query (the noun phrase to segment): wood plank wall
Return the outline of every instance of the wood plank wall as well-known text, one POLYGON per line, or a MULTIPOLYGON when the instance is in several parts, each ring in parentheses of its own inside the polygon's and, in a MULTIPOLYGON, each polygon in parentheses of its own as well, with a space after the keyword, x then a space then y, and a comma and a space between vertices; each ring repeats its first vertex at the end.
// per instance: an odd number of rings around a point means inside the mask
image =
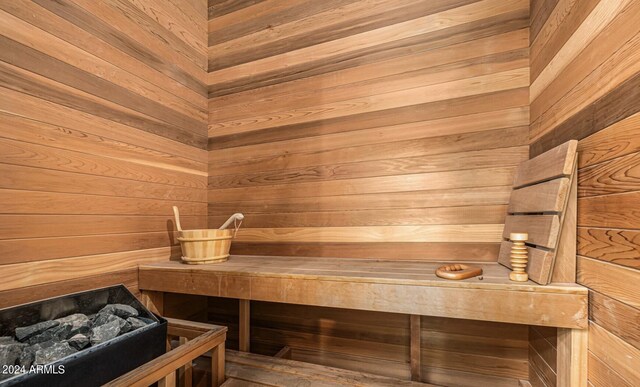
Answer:
POLYGON ((528 27, 529 5, 527 0, 350 0, 346 1, 276 0, 230 2, 211 0, 209 4, 209 75, 209 226, 218 227, 232 212, 244 212, 247 217, 233 247, 233 253, 429 259, 433 258, 495 260, 515 165, 528 158, 528 27))
MULTIPOLYGON (((409 351, 409 319, 408 315, 260 302, 251 302, 251 351, 272 356, 285 345, 292 347, 292 359, 389 376, 410 380, 409 351)), ((527 379, 527 326, 430 317, 422 317, 421 327, 422 345, 422 380, 441 385, 470 386, 518 386, 518 379, 527 379)), ((227 347, 238 349, 238 300, 209 298, 209 321, 230 327, 227 347)))
POLYGON ((74 0, 0 1, 0 271, 4 279, 0 285, 0 307, 85 289, 122 282, 136 291, 138 263, 168 258, 172 253, 171 205, 180 205, 187 228, 206 225, 207 122, 206 67, 206 1, 116 0, 112 1, 74 0))
MULTIPOLYGON (((640 218, 637 213, 640 199, 640 56, 640 2, 623 0, 532 0, 531 5, 531 152, 533 156, 569 139, 579 139, 578 262, 578 282, 590 288, 590 321, 588 379, 592 386, 640 386, 640 218)), ((553 359, 553 351, 547 347, 533 353, 537 372, 530 371, 533 386, 555 386, 555 380, 547 378, 549 365, 540 358, 553 359)))
MULTIPOLYGON (((209 225, 216 228, 233 212, 245 212, 246 219, 231 252, 245 254, 383 258, 496 260, 515 165, 528 158, 529 10, 528 0, 373 0, 321 1, 299 0, 225 1, 209 0, 209 225)), ((293 348, 293 359, 409 378, 409 316, 252 302, 252 351, 272 355, 285 344, 293 348)), ((439 384, 511 386, 528 377, 526 326, 424 318, 423 323, 423 380, 439 384)), ((210 299, 209 320, 230 326, 229 346, 237 345, 237 304, 236 300, 210 299)))

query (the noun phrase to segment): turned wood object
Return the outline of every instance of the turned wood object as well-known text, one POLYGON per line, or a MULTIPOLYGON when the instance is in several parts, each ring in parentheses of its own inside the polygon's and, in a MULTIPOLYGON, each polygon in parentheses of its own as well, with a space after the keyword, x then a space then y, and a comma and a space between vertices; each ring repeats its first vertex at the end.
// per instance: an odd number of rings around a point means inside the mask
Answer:
POLYGON ((464 264, 452 264, 439 267, 436 271, 436 275, 439 277, 452 280, 458 280, 465 279, 477 276, 482 274, 482 268, 477 267, 464 264))
POLYGON ((529 237, 527 233, 510 233, 510 240, 513 242, 511 250, 510 260, 513 271, 509 275, 510 280, 520 282, 524 282, 528 281, 528 275, 526 271, 528 260, 528 252, 525 243, 529 237))

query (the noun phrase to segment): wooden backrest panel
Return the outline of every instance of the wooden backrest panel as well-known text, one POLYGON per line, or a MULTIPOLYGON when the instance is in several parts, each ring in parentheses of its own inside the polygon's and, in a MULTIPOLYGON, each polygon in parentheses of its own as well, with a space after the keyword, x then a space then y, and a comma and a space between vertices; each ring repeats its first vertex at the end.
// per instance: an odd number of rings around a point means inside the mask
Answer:
POLYGON ((511 195, 508 211, 511 214, 554 212, 558 213, 563 211, 570 186, 570 178, 560 178, 514 190, 511 195))
POLYGON ((514 188, 518 188, 561 177, 568 177, 572 172, 575 162, 578 140, 573 140, 565 143, 521 164, 520 165, 514 179, 514 188))
MULTIPOLYGON (((554 257, 554 252, 548 250, 544 250, 530 246, 527 246, 529 257, 529 263, 527 269, 529 277, 536 282, 541 283, 535 280, 537 279, 548 278, 551 276, 552 264, 554 257)), ((499 253, 499 262, 505 266, 511 268, 510 263, 510 253, 512 245, 512 242, 508 241, 502 241, 499 253)))
POLYGON ((525 229, 529 235, 529 242, 534 245, 549 248, 555 248, 560 228, 560 219, 558 215, 526 215, 524 216, 510 215, 507 216, 503 233, 503 238, 508 239, 511 232, 519 232, 525 229))
POLYGON ((541 284, 548 284, 553 277, 555 281, 571 282, 571 277, 553 275, 556 271, 571 272, 575 258, 575 230, 570 230, 571 227, 575 228, 576 174, 576 159, 577 141, 570 141, 521 164, 516 173, 503 234, 504 241, 501 245, 498 262, 510 268, 510 254, 511 244, 508 240, 510 233, 525 232, 529 234, 528 244, 530 256, 527 270, 531 280, 541 284), (559 254, 560 267, 553 268, 559 254), (564 235, 565 240, 561 241, 564 235))

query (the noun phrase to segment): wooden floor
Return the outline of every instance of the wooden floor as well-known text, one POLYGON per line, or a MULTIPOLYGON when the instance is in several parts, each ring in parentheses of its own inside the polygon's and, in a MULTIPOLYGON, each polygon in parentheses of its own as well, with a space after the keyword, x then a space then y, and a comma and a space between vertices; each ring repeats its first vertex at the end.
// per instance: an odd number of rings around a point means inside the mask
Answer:
POLYGON ((363 259, 335 259, 296 257, 232 256, 227 262, 207 265, 188 265, 173 261, 140 266, 140 288, 145 290, 310 305, 447 317, 585 329, 587 317, 587 293, 584 287, 574 284, 553 284, 542 286, 532 282, 515 283, 508 280, 508 269, 496 263, 477 264, 485 271, 482 276, 460 281, 445 280, 435 276, 435 269, 444 263, 433 262, 369 260, 363 259))
POLYGON ((308 363, 260 355, 226 350, 226 374, 227 380, 223 385, 224 387, 251 386, 284 386, 288 387, 309 386, 383 386, 387 387, 398 386, 434 386, 429 384, 408 381, 359 372, 329 367, 308 363))

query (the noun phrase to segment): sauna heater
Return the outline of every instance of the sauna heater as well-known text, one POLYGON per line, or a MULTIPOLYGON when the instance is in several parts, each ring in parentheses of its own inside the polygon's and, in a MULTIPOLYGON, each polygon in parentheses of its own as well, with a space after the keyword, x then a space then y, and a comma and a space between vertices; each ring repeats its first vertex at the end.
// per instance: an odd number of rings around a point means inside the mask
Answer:
POLYGON ((114 304, 131 306, 137 310, 140 318, 148 324, 111 339, 80 350, 51 363, 42 372, 24 373, 8 377, 5 374, 0 382, 0 387, 11 386, 84 386, 99 386, 120 376, 144 364, 165 353, 166 347, 167 321, 153 314, 139 302, 125 286, 117 285, 53 298, 0 310, 0 336, 13 336, 17 327, 24 327, 77 313, 89 316, 94 315, 108 305, 114 304), (62 364, 65 373, 56 372, 62 364))

